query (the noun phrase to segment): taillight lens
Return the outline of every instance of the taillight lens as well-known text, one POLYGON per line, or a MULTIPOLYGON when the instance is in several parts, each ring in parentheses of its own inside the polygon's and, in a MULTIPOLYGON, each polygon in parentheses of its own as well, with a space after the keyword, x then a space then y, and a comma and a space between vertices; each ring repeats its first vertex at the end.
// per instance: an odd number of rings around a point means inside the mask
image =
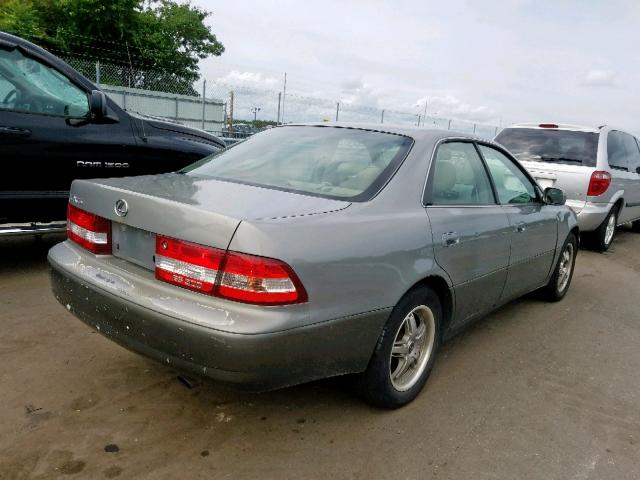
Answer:
POLYGON ((227 252, 217 292, 218 296, 248 303, 268 305, 276 305, 306 302, 306 293, 301 283, 291 268, 286 264, 278 260, 234 252, 227 252))
POLYGON ((159 279, 189 289, 205 293, 213 293, 216 280, 222 259, 225 251, 217 249, 174 239, 157 234, 156 239, 155 262, 155 276, 159 279))
POLYGON ((597 196, 601 195, 606 192, 609 187, 611 183, 611 176, 608 172, 604 171, 594 171, 591 176, 588 189, 587 196, 597 196))
POLYGON ((111 242, 111 222, 104 218, 83 210, 68 203, 67 220, 67 232, 68 238, 84 248, 96 254, 110 254, 112 249, 111 242))
POLYGON ((265 305, 280 305, 305 302, 307 298, 306 291, 293 270, 286 264, 278 260, 234 252, 226 252, 222 250, 158 235, 156 239, 155 266, 155 275, 157 279, 195 291, 246 303, 265 305))

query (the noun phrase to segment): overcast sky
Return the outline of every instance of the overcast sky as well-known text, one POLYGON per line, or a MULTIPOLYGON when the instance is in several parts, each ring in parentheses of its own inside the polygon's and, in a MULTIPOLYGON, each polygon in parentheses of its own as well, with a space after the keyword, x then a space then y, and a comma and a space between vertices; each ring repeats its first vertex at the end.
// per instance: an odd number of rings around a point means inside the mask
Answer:
POLYGON ((340 101, 345 105, 362 105, 420 113, 426 97, 430 114, 495 124, 525 121, 567 122, 599 125, 607 122, 640 134, 640 2, 636 0, 591 1, 587 0, 436 1, 424 0, 368 1, 312 1, 194 0, 197 4, 214 13, 209 21, 226 50, 223 56, 204 60, 201 71, 208 80, 262 88, 276 92, 282 89, 282 72, 288 73, 288 92, 340 101))

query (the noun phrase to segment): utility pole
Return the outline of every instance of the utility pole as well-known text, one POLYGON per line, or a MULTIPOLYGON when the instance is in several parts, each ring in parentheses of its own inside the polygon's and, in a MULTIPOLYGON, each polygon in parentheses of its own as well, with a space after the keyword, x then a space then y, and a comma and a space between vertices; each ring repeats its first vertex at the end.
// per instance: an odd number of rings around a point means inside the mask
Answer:
POLYGON ((423 118, 423 126, 425 126, 427 114, 427 107, 428 105, 426 97, 425 98, 425 102, 423 118))
POLYGON ((385 110, 383 109, 381 113, 381 121, 380 121, 382 125, 384 122, 384 118, 385 110))
POLYGON ((205 117, 206 97, 206 78, 203 82, 202 101, 202 130, 205 130, 205 117))
POLYGON ((233 131, 233 120, 234 98, 234 94, 233 89, 231 92, 230 90, 229 108, 228 123, 229 121, 228 128, 229 131, 232 135, 233 131))
POLYGON ((283 87, 282 104, 282 111, 281 122, 284 123, 285 106, 286 96, 287 72, 284 72, 284 83, 283 87))
POLYGON ((336 109, 336 116, 335 121, 338 122, 339 120, 340 103, 341 102, 337 102, 336 109))
POLYGON ((278 94, 278 101, 277 120, 277 125, 281 124, 280 123, 281 113, 281 100, 282 94, 280 91, 278 94))
POLYGON ((252 107, 250 111, 254 114, 254 124, 257 120, 257 113, 262 109, 259 107, 255 106, 253 107, 252 107))
POLYGON ((421 116, 421 114, 417 114, 418 119, 417 122, 417 126, 420 126, 421 116))

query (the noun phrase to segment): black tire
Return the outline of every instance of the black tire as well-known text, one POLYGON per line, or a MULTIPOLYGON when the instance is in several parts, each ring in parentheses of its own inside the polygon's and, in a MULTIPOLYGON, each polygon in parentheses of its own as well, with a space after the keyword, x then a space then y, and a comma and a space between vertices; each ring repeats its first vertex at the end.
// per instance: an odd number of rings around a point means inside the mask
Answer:
POLYGON ((632 230, 635 232, 640 232, 640 220, 638 221, 636 221, 632 222, 632 230))
POLYGON ((614 224, 616 229, 617 227, 618 206, 614 206, 602 223, 597 229, 587 235, 588 244, 595 250, 601 252, 607 251, 613 242, 613 238, 615 237, 615 232, 607 244, 607 226, 609 223, 612 216, 615 216, 614 224))
POLYGON ((358 390, 367 402, 378 407, 390 409, 402 407, 415 399, 422 389, 430 374, 434 364, 441 338, 442 309, 439 297, 428 287, 417 287, 406 294, 393 309, 385 326, 382 331, 369 364, 367 370, 358 376, 357 381, 358 390), (416 360, 415 378, 418 380, 409 388, 405 390, 398 390, 391 379, 393 362, 399 360, 392 360, 391 353, 397 335, 403 331, 405 320, 411 312, 419 308, 428 314, 427 310, 421 307, 427 307, 431 314, 429 322, 422 321, 427 325, 431 325, 431 317, 433 321, 432 327, 426 326, 429 330, 433 329, 433 342, 426 360, 426 364, 420 374, 417 365, 422 363, 416 360))
POLYGON ((540 290, 542 298, 548 301, 556 302, 562 300, 569 289, 575 268, 575 263, 578 250, 578 242, 576 236, 572 233, 570 233, 564 243, 558 259, 553 273, 547 285, 540 290), (570 250, 572 257, 566 283, 559 281, 562 274, 563 262, 563 255, 570 250))

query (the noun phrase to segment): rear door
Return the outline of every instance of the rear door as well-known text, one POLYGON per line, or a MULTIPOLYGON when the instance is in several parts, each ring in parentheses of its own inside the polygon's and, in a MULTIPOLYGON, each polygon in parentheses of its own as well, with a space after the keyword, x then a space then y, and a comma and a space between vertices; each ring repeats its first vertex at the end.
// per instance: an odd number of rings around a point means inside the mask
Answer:
POLYGON ((498 302, 506 279, 512 232, 507 215, 502 207, 497 204, 488 175, 475 146, 472 142, 450 141, 437 146, 425 194, 425 205, 431 226, 436 261, 449 274, 455 293, 456 315, 451 326, 457 327, 493 308, 498 302))
POLYGON ((494 147, 486 145, 479 145, 479 149, 487 165, 501 205, 509 220, 513 234, 511 245, 511 253, 508 276, 502 299, 507 300, 514 298, 545 284, 553 264, 558 234, 558 207, 546 205, 542 200, 540 193, 533 182, 518 165, 516 161, 494 147))

